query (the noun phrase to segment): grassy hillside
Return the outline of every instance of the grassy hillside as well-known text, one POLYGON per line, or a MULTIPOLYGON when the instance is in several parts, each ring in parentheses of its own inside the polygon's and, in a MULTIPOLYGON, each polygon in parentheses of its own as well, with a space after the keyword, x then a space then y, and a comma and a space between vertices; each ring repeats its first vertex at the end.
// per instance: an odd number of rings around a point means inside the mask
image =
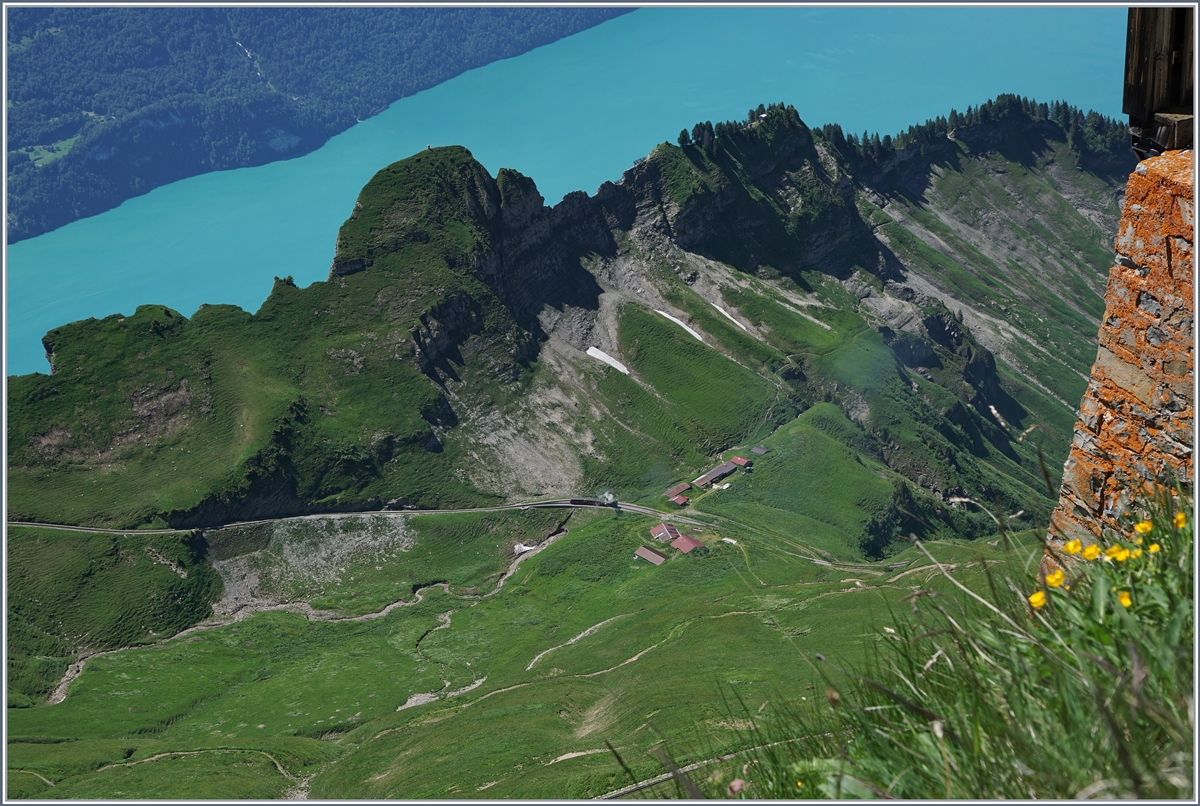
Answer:
MULTIPOLYGON (((744 747, 744 717, 730 716, 737 697, 752 705, 754 721, 771 722, 783 702, 816 703, 821 678, 809 661, 814 651, 852 661, 874 637, 897 598, 923 586, 942 590, 935 569, 910 549, 893 559, 910 564, 899 572, 819 566, 786 543, 727 525, 694 532, 708 547, 671 558, 658 569, 633 558, 633 549, 649 542, 650 517, 599 513, 573 516, 566 536, 522 563, 496 595, 474 600, 452 583, 450 595, 431 587, 419 602, 367 621, 319 622, 286 612, 267 612, 183 639, 91 659, 62 704, 9 710, 9 778, 34 794, 37 772, 57 784, 38 793, 48 797, 276 797, 306 780, 314 797, 588 797, 618 788, 626 781, 603 743, 609 739, 641 778, 657 774, 659 766, 646 750, 666 738, 680 763, 698 758, 689 754, 744 747), (400 709, 413 695, 428 692, 430 703, 400 709)), ((394 562, 406 570, 423 561, 421 547, 456 543, 456 519, 427 515, 415 545, 394 562)), ((1020 565, 1025 555, 1005 555, 998 547, 949 544, 932 548, 943 562, 971 565, 983 557, 1020 565)), ((362 558, 342 574, 341 591, 370 599, 376 586, 362 558)), ((441 567, 447 577, 460 576, 473 560, 446 554, 441 567)), ((508 519, 532 543, 538 527, 508 519)))
POLYGON ((763 442, 773 453, 756 458, 753 472, 737 474, 729 490, 713 490, 696 499, 695 506, 701 510, 752 523, 809 546, 818 547, 839 556, 861 556, 860 540, 866 542, 866 524, 886 507, 894 493, 892 484, 867 465, 848 444, 860 430, 831 404, 820 404, 804 413, 763 442), (847 439, 838 439, 826 430, 844 430, 847 439))
POLYGON ((809 709, 824 687, 814 653, 853 661, 879 639, 878 624, 917 591, 957 591, 910 542, 917 536, 968 585, 984 585, 984 562, 1026 577, 1038 547, 1025 536, 1010 550, 984 508, 1003 514, 1017 529, 1043 526, 1071 435, 1073 398, 1088 364, 1116 208, 1113 177, 1082 157, 1060 125, 1024 112, 991 132, 980 122, 887 152, 807 129, 793 108, 775 105, 656 150, 615 183, 547 209, 532 180, 506 169, 493 178, 461 146, 428 150, 379 171, 340 230, 331 278, 303 289, 282 278, 257 313, 206 305, 189 319, 160 306, 59 327, 45 337, 55 372, 9 379, 9 519, 80 524, 203 528, 203 542, 161 536, 103 537, 14 529, 10 547, 10 705, 9 792, 28 797, 518 797, 595 797, 630 782, 603 743, 610 740, 640 779, 662 772, 649 750, 663 742, 681 764, 748 748, 782 703, 809 709), (430 513, 411 511, 606 494, 658 509, 705 545, 655 566, 633 557, 658 519, 627 510, 430 513), (757 444, 771 450, 679 510, 661 491, 757 444), (77 654, 120 645, 130 648, 91 658, 61 704, 40 705, 77 654), (159 639, 211 615, 213 622, 181 639, 159 639))
MULTIPOLYGON (((833 402, 862 428, 860 452, 934 497, 961 495, 1031 513, 1046 504, 1035 440, 1055 475, 1069 445, 1064 402, 1078 397, 1093 336, 1105 259, 1101 232, 1073 203, 1105 221, 1104 177, 1065 171, 1076 157, 1035 120, 1025 156, 946 139, 929 154, 923 198, 884 164, 848 162, 790 108, 775 104, 745 123, 722 123, 715 140, 679 147, 663 144, 616 186, 545 209, 532 181, 509 170, 492 179, 462 147, 428 150, 384 169, 369 182, 340 232, 331 280, 301 289, 281 279, 255 316, 227 306, 205 306, 189 320, 160 306, 59 327, 45 337, 55 373, 14 378, 10 386, 10 518, 80 524, 202 526, 248 518, 351 509, 464 506, 544 494, 615 493, 634 500, 703 467, 731 445, 761 438, 814 403, 833 402), (625 361, 632 375, 601 368, 580 353, 599 341, 625 361), (686 319, 705 343, 654 312, 664 306, 686 319), (1026 266, 1035 254, 1051 259, 1036 283, 1026 266)), ((895 517, 875 531, 904 531, 895 517)))
POLYGON ((221 589, 221 582, 206 558, 202 539, 195 536, 157 535, 95 535, 41 528, 9 527, 7 545, 8 705, 25 707, 45 699, 76 655, 156 642, 206 618, 221 589))
MULTIPOLYGON (((377 270, 300 290, 284 279, 254 317, 228 306, 205 306, 189 320, 167 309, 144 306, 133 316, 74 323, 47 334, 47 346, 54 359, 54 375, 20 377, 10 385, 11 437, 10 517, 127 525, 159 518, 174 522, 203 521, 316 507, 334 508, 402 497, 421 505, 477 503, 488 499, 448 472, 456 454, 439 446, 430 426, 445 404, 437 386, 419 372, 408 345, 398 343, 436 301, 451 297, 479 310, 480 324, 490 336, 512 339, 515 326, 484 285, 452 268, 470 260, 475 239, 485 238, 463 209, 458 222, 441 221, 452 233, 417 242, 400 252, 385 241, 377 270), (247 496, 266 500, 259 504, 241 505, 247 496)), ((402 183, 385 170, 363 191, 365 200, 394 214, 430 184, 445 181, 448 195, 486 176, 464 149, 449 149, 437 159, 422 154, 410 161, 402 183)), ((354 218, 341 237, 339 256, 356 249, 371 257, 377 245, 357 241, 354 218)), ((512 360, 500 346, 485 345, 475 361, 512 360)))

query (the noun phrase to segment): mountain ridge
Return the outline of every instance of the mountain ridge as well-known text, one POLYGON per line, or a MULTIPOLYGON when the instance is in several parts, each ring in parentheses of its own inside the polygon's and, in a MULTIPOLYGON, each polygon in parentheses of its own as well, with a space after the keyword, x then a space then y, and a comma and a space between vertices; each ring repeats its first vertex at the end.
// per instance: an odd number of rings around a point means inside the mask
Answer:
MULTIPOLYGON (((205 306, 190 319, 146 305, 134 315, 60 327, 46 337, 56 374, 12 379, 10 444, 21 468, 9 517, 38 521, 34 479, 57 479, 73 490, 98 466, 86 453, 108 454, 109 479, 163 472, 162 451, 186 452, 202 430, 225 433, 220 462, 209 447, 202 473, 174 463, 175 479, 115 520, 195 526, 275 514, 470 503, 608 489, 643 497, 728 448, 765 435, 816 403, 833 401, 864 430, 858 457, 874 463, 903 501, 860 513, 853 551, 879 552, 905 531, 937 532, 949 518, 969 533, 986 532, 987 523, 944 504, 947 497, 973 497, 1016 510, 1045 505, 1035 451, 1014 432, 1041 421, 1051 465, 1070 439, 1048 406, 1040 347, 1014 327, 1073 304, 1066 359, 1084 361, 1092 286, 1105 233, 1073 210, 1072 230, 1042 251, 1063 267, 1057 296, 1022 284, 1022 255, 1003 266, 979 250, 999 254, 1003 239, 972 234, 988 227, 1028 249, 1042 235, 1011 236, 1006 223, 947 213, 942 190, 953 183, 961 206, 1051 193, 1053 172, 1072 159, 1069 144, 1044 137, 1051 126, 1006 96, 991 106, 1042 136, 1045 148, 1019 163, 955 139, 911 145, 880 161, 839 152, 837 134, 811 130, 784 104, 753 110, 744 123, 697 127, 698 143, 664 144, 593 196, 576 191, 549 209, 531 179, 504 168, 492 179, 461 146, 427 151, 382 170, 366 185, 340 233, 328 281, 300 289, 284 278, 254 317, 226 306, 205 306), (65 357, 98 329, 158 363, 158 374, 106 402, 114 414, 141 394, 119 428, 92 436, 77 403, 38 418, 28 405, 68 393, 65 357), (583 354, 591 346, 623 359, 635 372, 627 379, 583 354), (140 433, 149 437, 118 467, 113 446, 140 433), (653 311, 671 312, 705 337, 700 344, 653 311), (911 189, 922 171, 930 178, 921 197, 911 189), (964 242, 966 258, 947 259, 964 242)), ((1088 172, 1070 190, 1102 210, 1112 181, 1088 172)), ((97 503, 79 521, 113 522, 113 508, 97 503)))

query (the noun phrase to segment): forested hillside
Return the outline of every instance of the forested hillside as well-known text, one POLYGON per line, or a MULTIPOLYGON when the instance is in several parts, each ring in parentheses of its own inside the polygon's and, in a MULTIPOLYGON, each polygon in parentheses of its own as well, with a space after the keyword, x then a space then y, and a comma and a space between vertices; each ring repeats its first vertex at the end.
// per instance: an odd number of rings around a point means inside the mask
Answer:
POLYGON ((8 242, 19 241, 103 211, 165 183, 209 171, 255 165, 310 152, 336 134, 399 99, 495 60, 512 57, 627 12, 622 9, 574 8, 239 8, 14 8, 7 10, 8 153, 8 242))

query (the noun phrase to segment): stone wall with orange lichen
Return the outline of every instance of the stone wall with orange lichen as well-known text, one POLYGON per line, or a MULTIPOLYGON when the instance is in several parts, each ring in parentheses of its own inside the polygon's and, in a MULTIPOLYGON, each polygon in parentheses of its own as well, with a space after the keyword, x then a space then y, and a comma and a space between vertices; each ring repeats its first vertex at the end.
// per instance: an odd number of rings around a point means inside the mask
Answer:
POLYGON ((1117 263, 1111 268, 1105 297, 1106 311, 1099 333, 1099 348, 1088 387, 1081 404, 1072 449, 1064 468, 1059 505, 1051 520, 1051 537, 1063 539, 1080 536, 1087 544, 1107 532, 1119 532, 1118 517, 1156 483, 1175 478, 1188 483, 1193 480, 1194 366, 1194 260, 1194 187, 1192 151, 1174 151, 1141 162, 1129 178, 1115 247, 1117 263))

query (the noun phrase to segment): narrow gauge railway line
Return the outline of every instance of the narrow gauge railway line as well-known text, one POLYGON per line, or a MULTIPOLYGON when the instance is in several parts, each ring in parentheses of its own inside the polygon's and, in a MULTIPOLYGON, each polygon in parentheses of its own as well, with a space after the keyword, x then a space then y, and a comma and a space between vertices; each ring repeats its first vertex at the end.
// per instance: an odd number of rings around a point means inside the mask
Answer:
MULTIPOLYGON (((700 521, 674 513, 668 513, 645 506, 617 501, 608 502, 587 498, 559 498, 486 507, 431 510, 416 509, 394 510, 367 510, 351 512, 317 513, 228 523, 218 526, 189 529, 115 529, 35 522, 7 521, 8 526, 48 528, 87 533, 117 534, 124 535, 185 534, 196 531, 217 531, 223 529, 266 524, 287 520, 313 520, 347 518, 366 516, 405 517, 421 515, 458 514, 520 510, 535 508, 603 508, 646 515, 696 527, 717 527, 722 521, 763 536, 769 536, 759 530, 733 519, 718 515, 709 515, 710 521, 700 521)), ((832 562, 811 556, 804 558, 815 564, 848 571, 856 571, 879 574, 872 565, 832 562)), ((798 549, 803 546, 793 543, 798 549)))
POLYGON ((608 503, 596 499, 580 498, 561 498, 486 507, 431 510, 416 509, 396 510, 368 510, 349 512, 319 513, 235 522, 211 527, 198 527, 190 529, 114 529, 38 522, 6 521, 8 526, 48 528, 79 532, 129 535, 172 534, 184 534, 196 531, 214 531, 223 529, 273 523, 281 520, 348 518, 366 516, 407 517, 418 515, 458 514, 530 509, 535 508, 604 508, 643 514, 697 526, 705 526, 709 524, 638 505, 615 501, 608 503))
MULTIPOLYGON (((458 514, 520 510, 535 508, 579 508, 584 509, 603 508, 646 515, 696 527, 718 527, 722 521, 763 536, 768 535, 748 525, 724 516, 708 515, 712 520, 704 522, 674 513, 668 513, 645 506, 617 501, 608 502, 587 498, 560 498, 485 507, 431 510, 416 509, 394 510, 367 510, 351 512, 317 513, 228 523, 218 526, 189 529, 115 529, 35 522, 7 521, 8 526, 48 528, 87 533, 119 534, 123 535, 186 534, 195 531, 217 531, 223 529, 266 524, 287 520, 315 520, 359 517, 363 516, 406 517, 421 515, 458 514)), ((878 574, 872 565, 832 562, 811 556, 806 558, 814 564, 850 571, 865 571, 878 574)))

